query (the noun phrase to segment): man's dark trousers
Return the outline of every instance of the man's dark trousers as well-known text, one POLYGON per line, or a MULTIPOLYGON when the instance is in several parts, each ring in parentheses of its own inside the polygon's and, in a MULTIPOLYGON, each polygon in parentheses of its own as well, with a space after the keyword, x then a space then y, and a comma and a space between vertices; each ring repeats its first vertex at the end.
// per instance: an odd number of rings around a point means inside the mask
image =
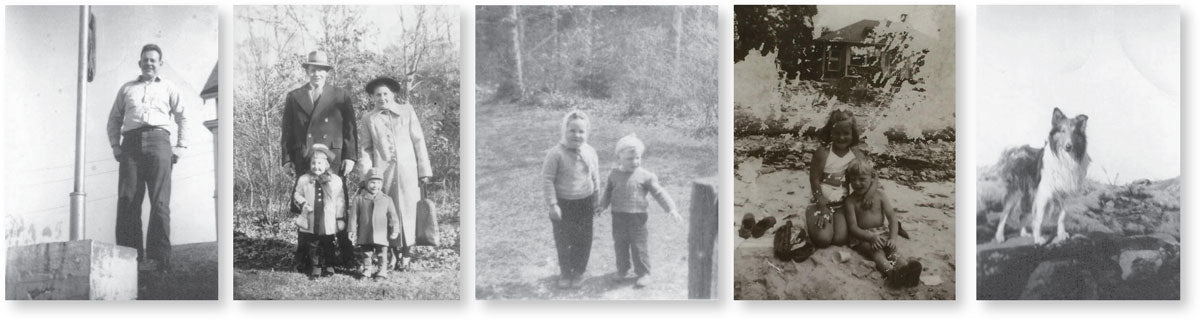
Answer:
POLYGON ((119 168, 118 201, 116 233, 117 244, 137 249, 139 262, 145 258, 157 260, 160 269, 169 267, 171 255, 170 230, 170 211, 171 177, 173 162, 173 153, 167 130, 157 127, 147 127, 124 132, 121 147, 122 153, 119 168), (148 228, 143 247, 142 212, 142 201, 148 191, 151 205, 148 228))

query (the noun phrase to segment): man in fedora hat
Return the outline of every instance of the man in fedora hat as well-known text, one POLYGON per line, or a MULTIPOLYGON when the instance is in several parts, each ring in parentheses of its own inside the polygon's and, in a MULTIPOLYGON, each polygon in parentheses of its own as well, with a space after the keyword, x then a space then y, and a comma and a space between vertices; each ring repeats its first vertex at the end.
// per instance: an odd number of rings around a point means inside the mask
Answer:
MULTIPOLYGON (((346 176, 353 167, 357 158, 357 130, 353 96, 343 89, 326 83, 333 68, 324 52, 314 51, 307 55, 307 60, 301 63, 309 81, 302 86, 289 92, 286 96, 282 120, 281 144, 282 150, 282 165, 291 168, 298 177, 309 171, 308 149, 315 144, 322 144, 329 147, 334 155, 329 161, 331 171, 345 180, 346 176)), ((338 233, 339 261, 348 262, 353 253, 353 247, 344 231, 338 233)), ((303 247, 298 247, 296 253, 299 268, 306 269, 307 253, 303 247)), ((291 211, 298 214, 300 208, 293 203, 291 211)), ((298 233, 302 238, 305 234, 298 233)))
POLYGON ((171 247, 170 240, 170 203, 172 167, 186 146, 187 120, 184 112, 186 108, 180 98, 180 91, 170 82, 159 76, 158 70, 163 66, 162 49, 153 43, 142 46, 138 64, 142 72, 139 77, 122 85, 118 92, 107 122, 107 132, 115 159, 119 162, 116 233, 116 244, 137 249, 140 271, 164 271, 170 268, 171 247), (142 205, 144 197, 148 193, 151 207, 147 231, 143 242, 142 216, 142 205), (177 143, 173 144, 170 138, 173 133, 177 137, 177 143))

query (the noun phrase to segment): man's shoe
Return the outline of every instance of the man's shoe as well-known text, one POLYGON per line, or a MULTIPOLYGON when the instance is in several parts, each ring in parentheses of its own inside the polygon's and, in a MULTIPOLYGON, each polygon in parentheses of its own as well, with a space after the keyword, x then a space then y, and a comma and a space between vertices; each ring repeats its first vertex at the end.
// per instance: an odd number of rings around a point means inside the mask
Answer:
POLYGON ((153 259, 144 259, 138 262, 138 272, 145 272, 158 271, 162 269, 161 263, 157 260, 153 259))
POLYGON ((639 275, 635 280, 634 284, 634 288, 643 288, 650 285, 652 282, 651 276, 648 274, 644 274, 646 275, 639 275))

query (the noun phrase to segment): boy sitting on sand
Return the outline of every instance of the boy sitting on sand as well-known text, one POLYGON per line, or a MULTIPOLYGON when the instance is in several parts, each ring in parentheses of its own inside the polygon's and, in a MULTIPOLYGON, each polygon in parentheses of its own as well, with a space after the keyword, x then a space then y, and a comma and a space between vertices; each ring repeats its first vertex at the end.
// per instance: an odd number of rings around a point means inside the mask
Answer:
POLYGON ((886 278, 885 284, 890 287, 910 287, 916 285, 922 270, 920 262, 913 260, 902 266, 896 267, 896 245, 893 241, 900 233, 900 226, 890 202, 875 176, 870 164, 866 161, 856 160, 851 163, 845 172, 852 191, 845 199, 847 211, 845 215, 847 230, 850 236, 848 246, 873 260, 878 271, 886 278))

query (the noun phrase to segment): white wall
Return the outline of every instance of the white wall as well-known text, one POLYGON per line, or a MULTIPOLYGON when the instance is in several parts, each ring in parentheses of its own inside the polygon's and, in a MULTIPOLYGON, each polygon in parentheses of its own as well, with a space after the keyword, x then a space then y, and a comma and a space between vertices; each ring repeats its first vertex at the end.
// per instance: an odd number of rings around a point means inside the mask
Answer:
MULTIPOLYGON (((118 162, 113 159, 106 132, 107 117, 119 86, 140 74, 137 64, 142 44, 155 43, 162 47, 166 64, 160 74, 174 82, 184 93, 183 102, 190 105, 191 146, 174 169, 171 207, 172 243, 177 244, 217 241, 212 135, 203 125, 203 121, 216 118, 215 102, 202 102, 198 94, 217 61, 217 7, 145 6, 98 6, 92 8, 96 19, 96 77, 87 87, 86 172, 87 214, 86 237, 114 243, 118 162)), ((3 109, 4 129, 6 239, 8 246, 66 240, 69 236, 69 195, 73 187, 74 130, 79 6, 30 7, 10 6, 6 8, 6 99, 3 109)), ((149 202, 144 203, 144 223, 148 222, 149 202)))

